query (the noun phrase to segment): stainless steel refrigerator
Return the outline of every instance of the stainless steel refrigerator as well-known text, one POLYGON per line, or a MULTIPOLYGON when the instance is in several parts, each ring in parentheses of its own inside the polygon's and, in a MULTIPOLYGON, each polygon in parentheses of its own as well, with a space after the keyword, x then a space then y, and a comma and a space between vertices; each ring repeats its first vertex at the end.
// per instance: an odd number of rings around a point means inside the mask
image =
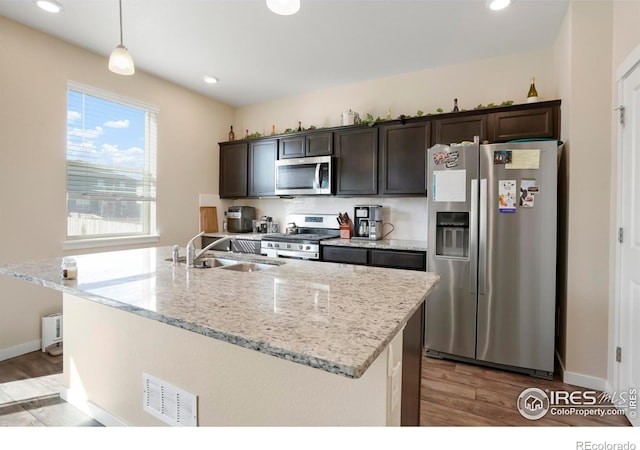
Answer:
POLYGON ((509 368, 544 378, 552 378, 554 369, 556 278, 557 169, 560 149, 556 140, 502 144, 436 145, 428 150, 427 169, 428 223, 428 270, 441 274, 440 283, 430 295, 426 304, 426 354, 431 356, 467 360, 498 367, 509 368))

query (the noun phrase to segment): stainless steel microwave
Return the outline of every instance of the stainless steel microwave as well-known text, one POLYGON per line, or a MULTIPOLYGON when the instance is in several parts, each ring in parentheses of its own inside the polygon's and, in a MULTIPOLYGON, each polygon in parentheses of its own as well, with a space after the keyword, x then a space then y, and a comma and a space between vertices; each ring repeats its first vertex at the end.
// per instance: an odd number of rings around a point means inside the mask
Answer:
POLYGON ((322 156, 318 157, 298 158, 279 160, 275 162, 275 195, 328 195, 332 194, 332 177, 333 169, 331 156, 322 156))

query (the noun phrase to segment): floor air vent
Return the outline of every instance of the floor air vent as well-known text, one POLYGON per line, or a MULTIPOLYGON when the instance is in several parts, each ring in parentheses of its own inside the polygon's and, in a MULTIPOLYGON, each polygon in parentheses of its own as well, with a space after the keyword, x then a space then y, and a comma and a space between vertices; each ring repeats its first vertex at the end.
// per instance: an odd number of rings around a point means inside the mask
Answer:
POLYGON ((143 409, 152 415, 170 425, 175 426, 198 426, 197 409, 197 396, 176 387, 164 381, 145 373, 143 376, 143 409))

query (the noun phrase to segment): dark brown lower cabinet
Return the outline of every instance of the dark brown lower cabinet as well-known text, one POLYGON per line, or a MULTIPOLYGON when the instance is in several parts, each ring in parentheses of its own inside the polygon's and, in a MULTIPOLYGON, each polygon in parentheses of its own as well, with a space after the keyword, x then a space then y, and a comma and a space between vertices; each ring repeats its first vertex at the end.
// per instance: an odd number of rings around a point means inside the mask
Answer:
POLYGON ((352 247, 332 246, 327 245, 321 246, 322 254, 321 260, 327 262, 333 262, 351 264, 366 265, 390 268, 426 271, 426 252, 422 251, 398 250, 383 250, 352 247))
POLYGON ((426 271, 426 252, 406 251, 376 250, 370 250, 370 264, 374 266, 405 269, 426 271))
POLYGON ((350 264, 367 265, 368 263, 368 250, 360 248, 343 247, 321 246, 322 254, 321 261, 350 264))

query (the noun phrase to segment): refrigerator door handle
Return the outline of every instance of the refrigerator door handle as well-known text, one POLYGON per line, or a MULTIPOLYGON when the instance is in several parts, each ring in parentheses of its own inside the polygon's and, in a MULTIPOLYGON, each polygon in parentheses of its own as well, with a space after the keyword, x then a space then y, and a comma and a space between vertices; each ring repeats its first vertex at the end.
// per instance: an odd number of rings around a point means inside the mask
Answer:
POLYGON ((470 229, 470 240, 469 238, 470 254, 469 292, 475 294, 477 289, 478 263, 478 179, 471 179, 471 206, 470 229))
POLYGON ((479 219, 478 272, 478 294, 486 294, 487 262, 487 199, 487 179, 480 179, 479 214, 479 219))

